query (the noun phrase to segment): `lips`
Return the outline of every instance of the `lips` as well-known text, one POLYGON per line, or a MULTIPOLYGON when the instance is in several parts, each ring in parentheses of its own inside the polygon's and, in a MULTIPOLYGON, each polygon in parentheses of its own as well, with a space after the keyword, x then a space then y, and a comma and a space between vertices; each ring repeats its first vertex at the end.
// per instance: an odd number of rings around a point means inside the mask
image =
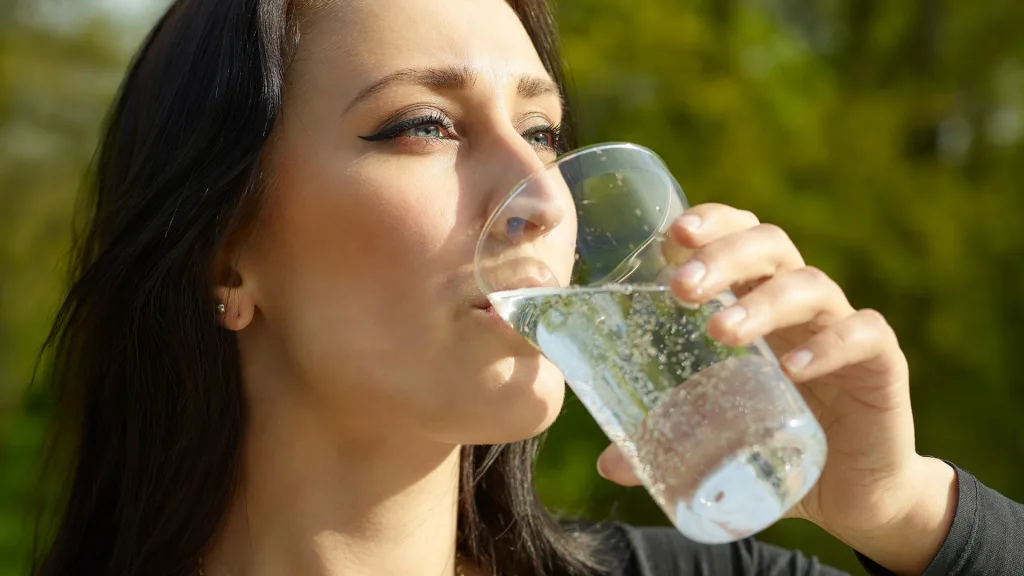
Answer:
MULTIPOLYGON (((520 276, 493 283, 495 287, 494 292, 544 287, 558 287, 559 285, 555 279, 551 277, 545 279, 535 276, 520 276)), ((488 311, 493 311, 493 307, 489 300, 481 294, 476 297, 473 302, 474 307, 488 311)))

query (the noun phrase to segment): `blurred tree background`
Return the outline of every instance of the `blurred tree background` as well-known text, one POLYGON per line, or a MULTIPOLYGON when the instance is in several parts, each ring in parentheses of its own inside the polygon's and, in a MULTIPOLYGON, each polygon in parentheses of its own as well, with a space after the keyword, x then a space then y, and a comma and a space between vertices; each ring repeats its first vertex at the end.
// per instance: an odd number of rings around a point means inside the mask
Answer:
MULTIPOLYGON (((880 309, 895 327, 911 363, 919 450, 952 460, 1011 497, 1024 501, 1024 430, 1014 414, 1024 402, 1024 378, 1013 366, 1024 330, 1024 100, 1024 4, 1014 0, 958 2, 946 0, 561 0, 558 6, 585 141, 630 140, 650 146, 664 157, 693 202, 719 201, 746 208, 789 231, 809 261, 837 278, 856 306, 880 309)), ((102 119, 132 51, 166 0, 0 0, 0 576, 22 574, 29 527, 22 512, 48 410, 45 396, 27 388, 37 353, 59 298, 78 182, 91 156, 102 119)), ((606 442, 579 403, 571 399, 547 440, 539 465, 539 488, 550 506, 564 513, 650 524, 667 522, 642 490, 616 488, 595 475, 595 459, 606 442)), ((762 537, 821 557, 826 562, 860 574, 850 550, 806 522, 782 521, 762 537)))

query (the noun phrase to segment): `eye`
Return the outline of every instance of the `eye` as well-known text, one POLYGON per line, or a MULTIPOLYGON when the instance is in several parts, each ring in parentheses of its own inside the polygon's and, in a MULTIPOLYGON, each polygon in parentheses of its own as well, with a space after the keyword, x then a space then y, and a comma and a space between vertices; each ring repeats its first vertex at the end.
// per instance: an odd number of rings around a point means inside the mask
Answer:
POLYGON ((546 125, 531 128, 522 133, 522 137, 533 146, 557 153, 563 153, 565 147, 561 137, 561 125, 552 126, 546 125))
POLYGON ((392 124, 373 136, 360 136, 364 140, 374 142, 401 138, 424 139, 452 139, 457 136, 453 123, 446 117, 438 113, 431 114, 405 120, 392 124))
POLYGON ((401 135, 404 136, 419 138, 443 138, 447 136, 447 131, 445 127, 435 123, 423 124, 411 128, 401 135))
POLYGON ((536 132, 529 135, 525 138, 531 145, 537 145, 552 148, 555 146, 554 134, 547 132, 536 132))

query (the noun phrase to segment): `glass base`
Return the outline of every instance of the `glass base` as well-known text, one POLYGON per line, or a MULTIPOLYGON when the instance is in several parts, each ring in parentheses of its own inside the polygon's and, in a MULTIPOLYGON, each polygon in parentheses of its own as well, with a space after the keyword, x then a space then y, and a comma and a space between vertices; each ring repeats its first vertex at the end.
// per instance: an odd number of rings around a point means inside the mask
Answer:
POLYGON ((819 477, 824 464, 825 456, 815 436, 820 435, 820 428, 814 423, 809 426, 796 426, 779 433, 772 445, 740 452, 731 457, 708 475, 688 499, 677 499, 668 512, 678 530, 690 540, 707 544, 717 544, 737 541, 751 536, 767 528, 778 520, 807 494, 819 477))

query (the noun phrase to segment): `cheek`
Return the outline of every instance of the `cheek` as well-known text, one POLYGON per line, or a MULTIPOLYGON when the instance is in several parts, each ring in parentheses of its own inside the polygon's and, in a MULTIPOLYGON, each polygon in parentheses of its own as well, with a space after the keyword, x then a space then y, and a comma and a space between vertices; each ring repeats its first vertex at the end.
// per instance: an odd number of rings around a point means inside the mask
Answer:
POLYGON ((408 290, 409 284, 425 280, 432 274, 431 265, 446 235, 446 216, 441 205, 420 205, 410 199, 398 185, 387 186, 382 182, 349 181, 332 185, 317 186, 315 191, 292 188, 280 195, 288 197, 277 204, 278 221, 272 238, 279 248, 278 263, 301 275, 302 283, 298 283, 299 278, 288 278, 291 284, 332 291, 350 286, 372 285, 378 288, 361 294, 360 299, 373 299, 383 291, 398 289, 408 290))
POLYGON ((268 221, 256 251, 260 256, 259 270, 260 306, 272 329, 280 332, 289 354, 307 379, 336 381, 340 378, 379 381, 404 365, 395 363, 396 355, 423 364, 438 347, 439 334, 443 336, 445 306, 437 289, 450 264, 445 261, 443 248, 454 224, 454 210, 442 190, 452 183, 418 177, 415 171, 377 167, 361 169, 358 162, 340 161, 327 166, 298 163, 283 170, 268 203, 268 221), (432 202, 424 201, 428 191, 421 183, 426 179, 432 181, 432 202))
POLYGON ((427 263, 442 252, 456 223, 457 184, 452 173, 438 170, 434 161, 402 162, 384 160, 378 161, 357 161, 346 169, 326 173, 314 186, 321 186, 329 192, 323 212, 330 212, 352 223, 352 231, 340 230, 338 241, 348 244, 353 251, 389 257, 416 267, 427 263))

